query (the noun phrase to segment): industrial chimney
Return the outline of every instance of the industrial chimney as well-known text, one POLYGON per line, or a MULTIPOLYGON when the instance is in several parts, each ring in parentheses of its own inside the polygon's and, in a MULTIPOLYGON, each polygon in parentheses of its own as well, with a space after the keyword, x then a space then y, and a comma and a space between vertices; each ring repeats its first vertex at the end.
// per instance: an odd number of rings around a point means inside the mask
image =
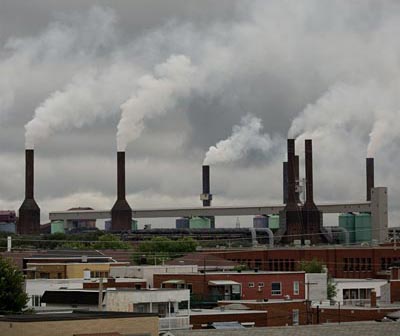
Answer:
POLYGON ((17 232, 21 234, 36 234, 40 233, 40 209, 36 202, 34 198, 34 149, 25 149, 25 198, 19 210, 19 218, 17 226, 17 232))
MULTIPOLYGON (((295 240, 301 239, 303 230, 302 229, 301 210, 296 198, 296 166, 295 159, 295 139, 287 139, 287 146, 288 155, 287 166, 287 195, 286 206, 280 213, 280 228, 278 232, 278 236, 282 236, 281 240, 284 244, 291 243, 295 240)), ((284 171, 285 169, 285 163, 284 165, 284 171)))
POLYGON ((305 161, 306 183, 306 199, 303 208, 303 221, 304 239, 309 240, 311 244, 316 244, 326 242, 326 238, 322 233, 322 213, 318 209, 314 201, 313 190, 313 168, 312 145, 312 140, 306 138, 305 143, 305 161))
MULTIPOLYGON (((212 199, 212 195, 210 192, 210 166, 208 165, 203 165, 202 168, 202 193, 200 196, 200 198, 202 202, 204 207, 212 206, 211 205, 212 199)), ((213 216, 208 216, 206 217, 210 219, 210 222, 211 228, 215 228, 215 217, 213 216)))
POLYGON ((127 231, 131 230, 132 216, 132 210, 130 206, 126 200, 125 185, 125 152, 119 151, 117 154, 117 199, 111 211, 111 215, 112 219, 111 227, 112 231, 127 231))
POLYGON ((283 204, 285 204, 287 203, 288 193, 288 164, 287 162, 283 162, 283 204))
POLYGON ((366 158, 366 199, 367 201, 371 201, 371 189, 374 188, 374 158, 366 158))

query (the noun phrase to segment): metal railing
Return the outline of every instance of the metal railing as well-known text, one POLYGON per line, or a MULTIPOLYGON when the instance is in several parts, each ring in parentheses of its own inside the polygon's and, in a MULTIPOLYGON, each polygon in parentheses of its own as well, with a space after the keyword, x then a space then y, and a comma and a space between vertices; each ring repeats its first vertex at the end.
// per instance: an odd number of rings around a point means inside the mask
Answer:
POLYGON ((173 316, 175 317, 171 317, 159 318, 159 329, 162 330, 186 329, 190 329, 190 317, 188 316, 173 316))
POLYGON ((360 306, 358 307, 369 306, 371 304, 371 300, 369 299, 344 299, 343 301, 343 305, 360 306))

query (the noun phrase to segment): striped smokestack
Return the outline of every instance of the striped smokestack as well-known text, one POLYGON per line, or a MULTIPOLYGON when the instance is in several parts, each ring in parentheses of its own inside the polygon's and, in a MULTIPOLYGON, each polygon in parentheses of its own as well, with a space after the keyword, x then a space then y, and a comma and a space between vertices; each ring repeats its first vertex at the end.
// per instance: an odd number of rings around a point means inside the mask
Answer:
POLYGON ((40 209, 36 202, 34 198, 34 149, 25 149, 25 198, 19 210, 19 218, 17 228, 18 233, 23 234, 35 234, 40 233, 40 209))
POLYGON ((131 230, 132 222, 132 210, 130 206, 126 200, 125 177, 125 152, 119 151, 117 154, 117 200, 113 207, 111 211, 112 221, 112 225, 111 227, 113 231, 127 231, 131 230))
POLYGON ((371 201, 371 189, 374 188, 374 158, 366 158, 366 199, 367 201, 371 201))

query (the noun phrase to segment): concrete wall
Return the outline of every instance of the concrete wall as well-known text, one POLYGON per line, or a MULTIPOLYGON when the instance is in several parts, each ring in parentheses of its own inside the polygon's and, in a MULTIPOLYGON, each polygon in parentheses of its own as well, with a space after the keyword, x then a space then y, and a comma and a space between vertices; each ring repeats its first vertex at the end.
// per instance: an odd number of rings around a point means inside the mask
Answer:
POLYGON ((377 298, 381 298, 381 286, 386 284, 388 282, 385 280, 374 279, 368 280, 361 280, 353 279, 355 280, 345 279, 335 279, 333 280, 337 287, 337 292, 336 296, 334 300, 339 302, 343 302, 343 289, 374 289, 376 292, 377 298))
POLYGON ((159 266, 124 266, 112 267, 110 271, 110 276, 124 278, 122 277, 139 278, 145 279, 150 287, 154 287, 153 278, 154 274, 170 274, 193 273, 198 273, 198 265, 161 265, 159 266))
POLYGON ((91 333, 89 334, 112 332, 118 332, 122 334, 158 336, 158 317, 137 317, 127 318, 79 320, 57 321, 31 322, 0 322, 0 335, 9 336, 72 336, 76 334, 80 334, 91 333))
POLYGON ((306 279, 305 284, 306 295, 306 299, 316 302, 327 301, 327 273, 307 273, 305 276, 306 279), (309 288, 309 293, 307 292, 309 288))
POLYGON ((132 305, 143 303, 147 303, 151 304, 156 303, 169 303, 167 302, 176 303, 174 306, 174 311, 176 312, 178 307, 177 303, 184 301, 190 301, 190 290, 179 289, 181 290, 156 290, 134 291, 107 291, 103 302, 105 303, 106 309, 108 311, 119 311, 126 312, 133 311, 132 305))
POLYGON ((46 290, 57 290, 61 288, 61 287, 71 289, 83 289, 83 279, 27 279, 25 282, 25 290, 28 295, 29 299, 28 303, 28 307, 32 307, 32 298, 31 300, 32 295, 37 295, 42 296, 46 290))

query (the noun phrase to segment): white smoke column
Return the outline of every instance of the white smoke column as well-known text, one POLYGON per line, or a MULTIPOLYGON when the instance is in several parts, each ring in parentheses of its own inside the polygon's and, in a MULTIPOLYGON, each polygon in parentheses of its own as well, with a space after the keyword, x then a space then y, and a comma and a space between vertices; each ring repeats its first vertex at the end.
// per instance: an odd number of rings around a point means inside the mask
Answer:
POLYGON ((263 127, 261 119, 249 114, 242 118, 240 125, 235 125, 232 131, 232 135, 228 138, 219 142, 215 146, 211 146, 206 154, 204 161, 204 164, 208 165, 217 163, 232 162, 240 159, 246 156, 247 153, 252 150, 257 150, 266 153, 272 148, 273 142, 271 138, 268 134, 262 134, 263 127))
POLYGON ((119 151, 125 151, 128 144, 139 137, 144 127, 144 121, 164 114, 175 107, 179 98, 189 95, 193 87, 195 69, 189 58, 183 55, 171 55, 166 62, 158 65, 154 69, 154 74, 141 77, 138 83, 138 90, 125 102, 121 106, 122 113, 120 121, 118 125, 117 140, 117 146, 119 151))
POLYGON ((374 156, 379 149, 389 144, 399 137, 397 131, 400 125, 400 98, 397 92, 397 85, 377 82, 378 81, 367 81, 359 84, 348 84, 340 83, 335 85, 313 104, 308 105, 293 121, 289 131, 289 137, 329 138, 337 145, 344 140, 357 142, 361 142, 367 139, 367 156, 374 156))

